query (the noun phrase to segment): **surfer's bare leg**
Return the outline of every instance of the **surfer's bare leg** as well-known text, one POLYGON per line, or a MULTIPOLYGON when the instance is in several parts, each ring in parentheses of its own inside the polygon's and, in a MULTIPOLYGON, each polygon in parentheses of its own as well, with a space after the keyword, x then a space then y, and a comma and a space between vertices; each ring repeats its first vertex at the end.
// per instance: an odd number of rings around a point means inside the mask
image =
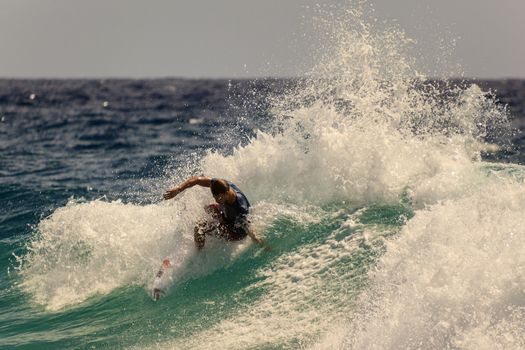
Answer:
POLYGON ((210 214, 211 215, 215 218, 219 215, 220 211, 219 206, 218 204, 209 204, 204 207, 206 213, 210 214))
POLYGON ((201 222, 196 225, 194 229, 194 241, 196 246, 199 250, 203 248, 205 243, 205 234, 204 230, 206 226, 206 222, 201 222))
POLYGON ((217 223, 213 221, 202 221, 197 224, 194 229, 194 239, 196 246, 199 250, 203 248, 205 244, 205 236, 217 230, 217 223))
POLYGON ((199 250, 203 248, 205 244, 205 236, 211 233, 217 229, 219 222, 220 213, 218 204, 212 204, 205 207, 205 210, 207 214, 211 215, 211 220, 207 221, 202 221, 197 224, 194 229, 194 239, 196 246, 199 250))

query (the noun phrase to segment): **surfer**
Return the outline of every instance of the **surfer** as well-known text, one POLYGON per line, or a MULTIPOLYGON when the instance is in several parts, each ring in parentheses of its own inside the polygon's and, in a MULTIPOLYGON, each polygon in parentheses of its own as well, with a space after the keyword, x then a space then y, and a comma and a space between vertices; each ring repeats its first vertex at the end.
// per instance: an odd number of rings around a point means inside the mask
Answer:
POLYGON ((250 204, 247 198, 239 188, 234 184, 224 179, 212 178, 204 176, 195 176, 186 180, 175 187, 165 192, 164 199, 167 200, 173 198, 183 191, 196 185, 210 188, 216 203, 205 206, 206 211, 211 217, 197 223, 194 229, 194 237, 195 243, 198 249, 202 249, 205 243, 205 239, 206 235, 214 235, 230 241, 238 241, 243 239, 248 236, 254 241, 259 244, 265 246, 266 250, 270 250, 263 240, 256 235, 250 226, 249 216, 250 204))
MULTIPOLYGON (((210 217, 197 223, 194 229, 194 240, 196 245, 199 250, 203 248, 205 244, 206 235, 213 235, 231 241, 240 241, 248 236, 253 240, 264 247, 266 251, 271 251, 271 248, 260 238, 255 234, 250 226, 249 216, 250 204, 247 198, 236 185, 224 179, 212 178, 204 176, 193 176, 172 189, 166 191, 163 197, 166 200, 172 199, 183 191, 196 185, 210 188, 216 203, 208 205, 204 208, 210 217)), ((152 289, 152 296, 154 300, 158 300, 164 293, 160 285, 162 277, 166 269, 172 266, 170 259, 165 258, 155 278, 152 289)))

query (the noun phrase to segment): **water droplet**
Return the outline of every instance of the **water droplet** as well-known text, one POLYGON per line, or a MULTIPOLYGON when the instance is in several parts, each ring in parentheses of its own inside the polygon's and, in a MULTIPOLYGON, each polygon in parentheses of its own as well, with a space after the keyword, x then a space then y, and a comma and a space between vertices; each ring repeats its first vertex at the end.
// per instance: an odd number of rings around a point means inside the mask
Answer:
POLYGON ((203 119, 199 118, 191 118, 189 119, 189 123, 190 125, 194 125, 201 124, 203 121, 203 119))

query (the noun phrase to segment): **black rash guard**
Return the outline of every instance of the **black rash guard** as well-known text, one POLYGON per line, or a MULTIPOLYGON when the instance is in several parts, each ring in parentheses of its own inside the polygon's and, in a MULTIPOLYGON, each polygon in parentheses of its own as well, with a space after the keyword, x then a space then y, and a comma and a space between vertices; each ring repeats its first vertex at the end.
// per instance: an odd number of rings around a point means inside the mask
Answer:
MULTIPOLYGON (((250 209, 250 203, 246 197, 236 185, 228 181, 226 181, 232 190, 233 189, 236 195, 236 199, 234 203, 230 204, 226 203, 220 204, 219 207, 223 221, 237 237, 235 238, 242 238, 247 236, 249 222, 248 217, 250 209)), ((219 179, 213 178, 212 183, 219 179)))

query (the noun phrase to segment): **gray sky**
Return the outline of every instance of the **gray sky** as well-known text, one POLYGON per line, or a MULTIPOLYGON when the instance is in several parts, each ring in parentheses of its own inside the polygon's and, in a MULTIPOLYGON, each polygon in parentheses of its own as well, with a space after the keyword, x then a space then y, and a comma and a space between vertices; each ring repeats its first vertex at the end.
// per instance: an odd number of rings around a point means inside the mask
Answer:
MULTIPOLYGON (((308 65, 316 34, 308 18, 314 13, 306 7, 321 3, 346 3, 334 0, 149 0, 0 0, 0 77, 221 77, 288 76, 298 74, 308 65)), ((412 38, 417 39, 420 54, 431 58, 423 66, 430 73, 438 74, 459 63, 465 76, 483 78, 525 77, 525 0, 370 0, 376 10, 375 15, 378 19, 393 20, 412 38), (450 42, 457 39, 454 51, 449 52, 450 42), (441 57, 440 62, 432 61, 437 56, 441 57)))

